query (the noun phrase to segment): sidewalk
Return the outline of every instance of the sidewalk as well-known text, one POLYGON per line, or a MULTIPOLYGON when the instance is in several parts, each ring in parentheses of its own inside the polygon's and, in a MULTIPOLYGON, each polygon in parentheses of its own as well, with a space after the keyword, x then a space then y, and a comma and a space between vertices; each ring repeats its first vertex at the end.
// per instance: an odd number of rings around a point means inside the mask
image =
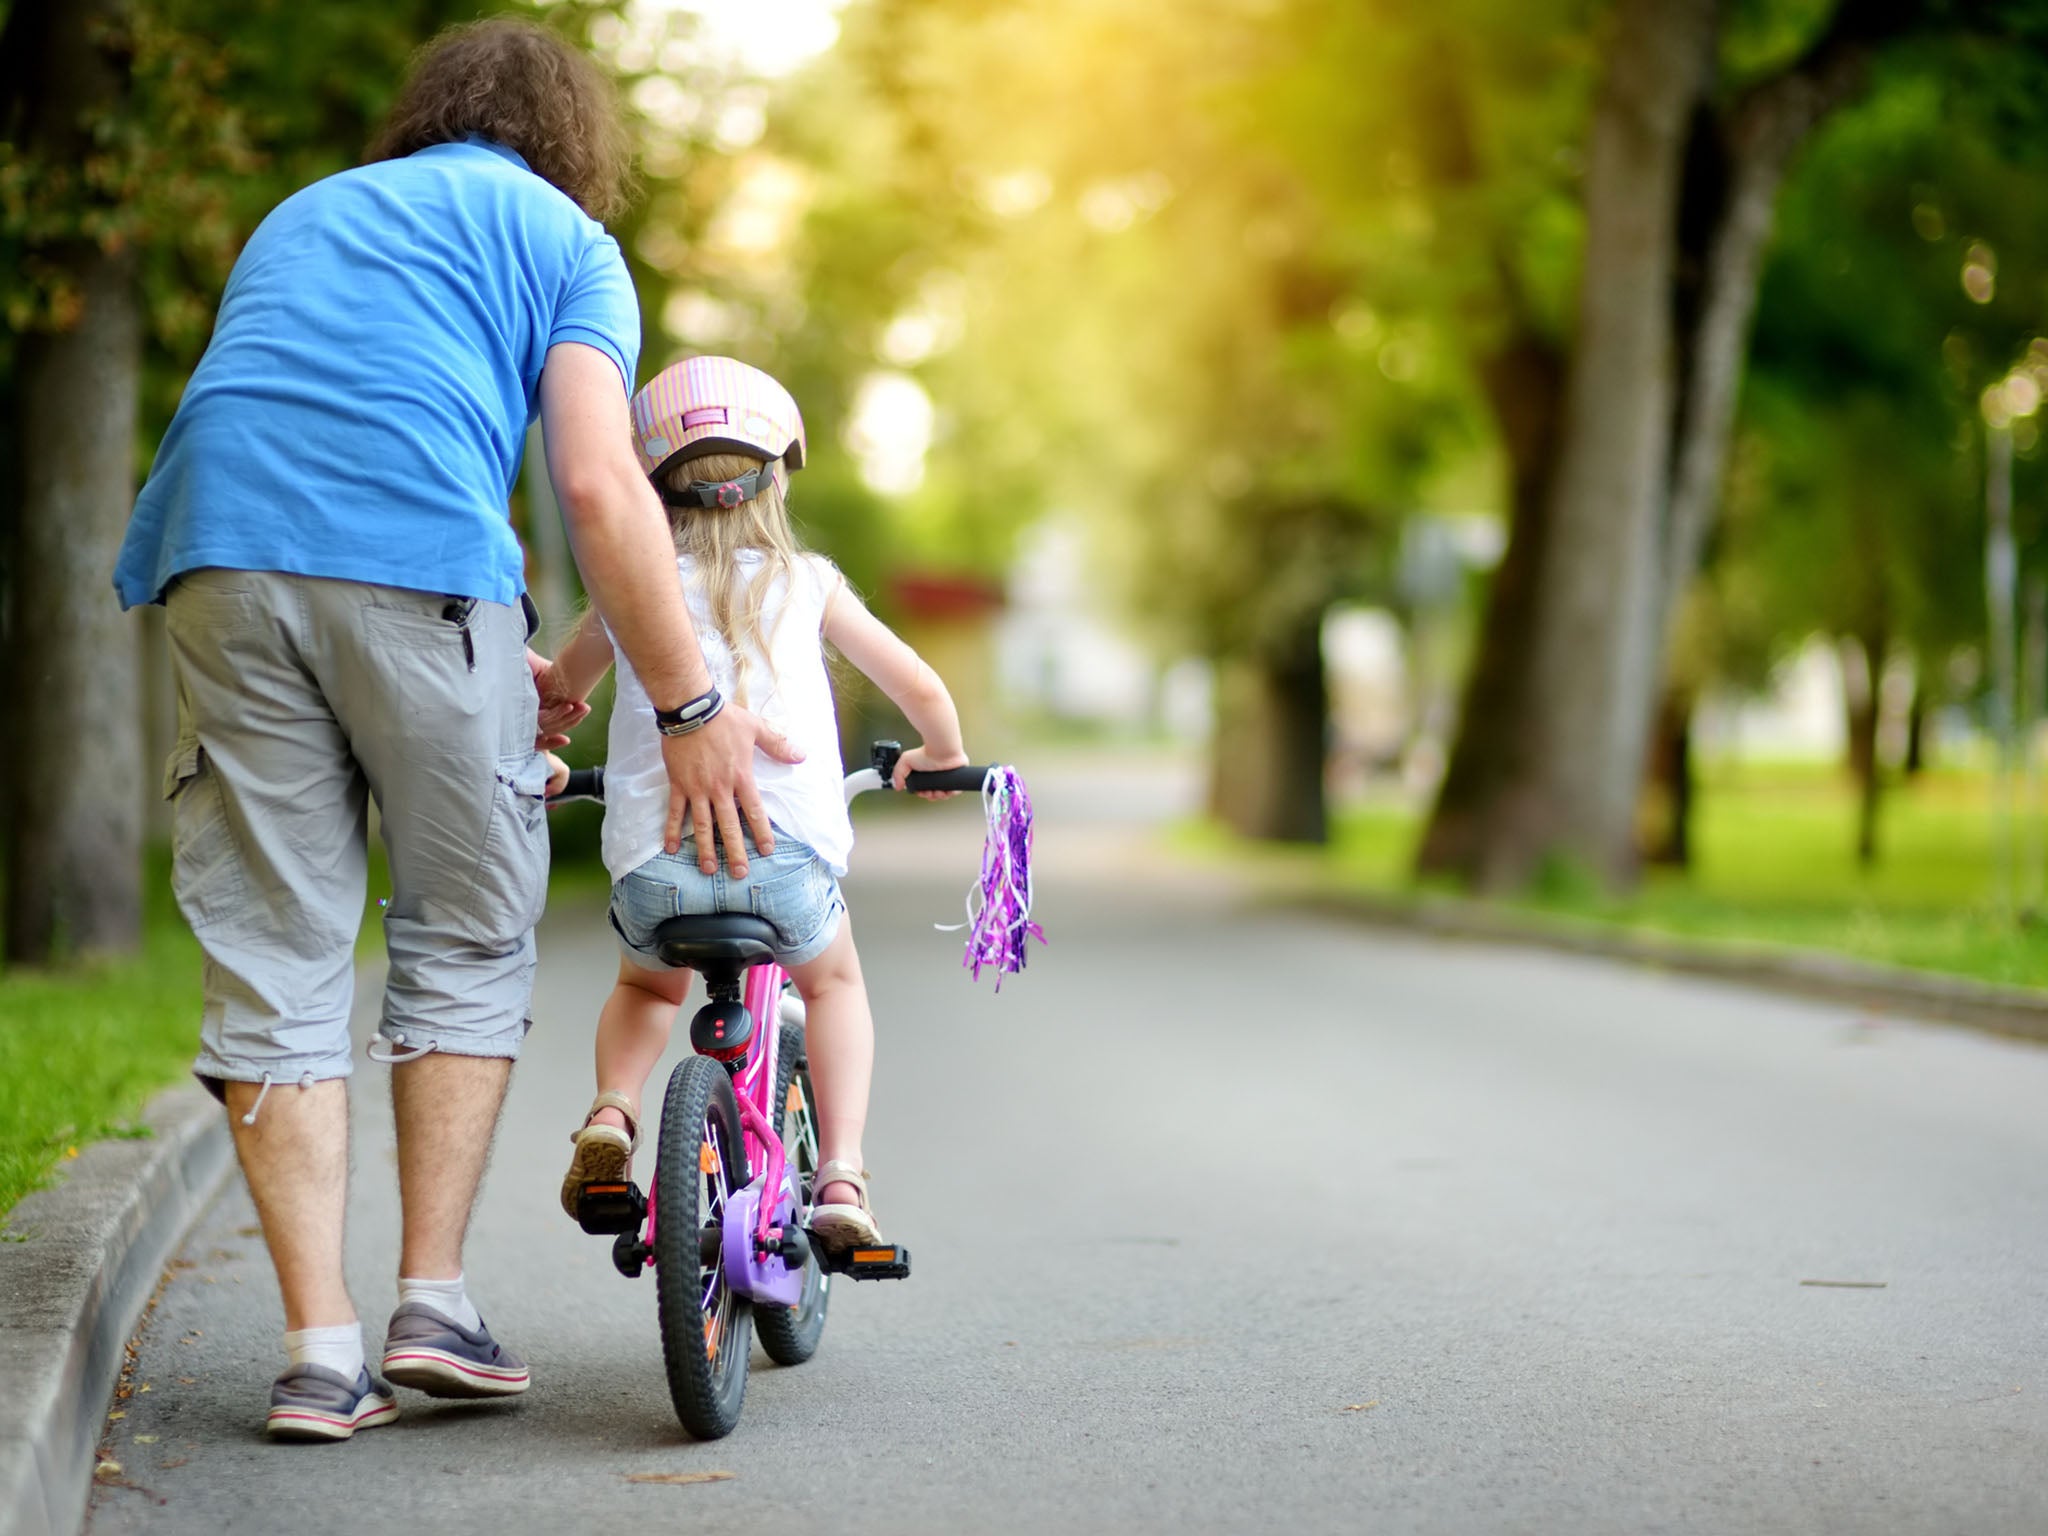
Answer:
POLYGON ((153 1135, 143 1139, 106 1141, 86 1148, 51 1187, 31 1194, 14 1209, 0 1247, 0 1415, 0 1536, 73 1536, 84 1514, 105 1414, 123 1364, 125 1350, 185 1232, 217 1192, 231 1163, 231 1144, 221 1110, 204 1091, 189 1082, 159 1094, 144 1117, 153 1135))

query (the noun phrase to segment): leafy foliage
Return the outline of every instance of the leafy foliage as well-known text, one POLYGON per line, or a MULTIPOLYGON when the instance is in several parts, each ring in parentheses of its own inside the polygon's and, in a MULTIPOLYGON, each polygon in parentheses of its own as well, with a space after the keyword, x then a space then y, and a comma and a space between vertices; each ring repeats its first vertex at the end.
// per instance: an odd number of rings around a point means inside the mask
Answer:
MULTIPOLYGON (((2048 376, 2048 215, 2037 194, 2044 163, 2037 126, 2044 64, 2039 56, 1974 38, 1890 61, 1872 94, 1824 133, 1786 194, 1778 246, 1762 289, 1742 449, 1714 586, 1726 608, 1737 676, 1755 679, 1761 665, 1816 631, 1839 634, 1867 631, 1875 618, 1939 676, 1950 653, 1978 645, 1982 632, 1984 391, 2017 373, 2036 389, 2048 376)), ((2048 525, 2040 508, 2048 470, 2034 420, 2016 421, 2016 532, 2026 562, 2048 567, 2048 525)))

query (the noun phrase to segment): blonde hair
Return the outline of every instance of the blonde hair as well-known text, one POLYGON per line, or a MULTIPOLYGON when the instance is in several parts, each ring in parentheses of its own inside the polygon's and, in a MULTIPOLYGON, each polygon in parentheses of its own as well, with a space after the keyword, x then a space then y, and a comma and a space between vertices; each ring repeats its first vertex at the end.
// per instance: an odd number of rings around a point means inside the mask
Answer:
MULTIPOLYGON (((734 656, 737 703, 748 708, 747 658, 757 653, 770 668, 772 632, 763 633, 762 613, 776 577, 793 585, 797 564, 804 552, 791 527, 786 504, 787 466, 778 460, 770 480, 754 497, 734 507, 667 507, 675 548, 692 562, 690 582, 704 596, 711 622, 734 656), (761 562, 750 578, 741 569, 740 555, 749 549, 758 552, 761 562)), ((662 478, 670 489, 683 490, 692 482, 716 484, 740 478, 762 467, 763 459, 732 453, 715 453, 671 467, 662 478)))

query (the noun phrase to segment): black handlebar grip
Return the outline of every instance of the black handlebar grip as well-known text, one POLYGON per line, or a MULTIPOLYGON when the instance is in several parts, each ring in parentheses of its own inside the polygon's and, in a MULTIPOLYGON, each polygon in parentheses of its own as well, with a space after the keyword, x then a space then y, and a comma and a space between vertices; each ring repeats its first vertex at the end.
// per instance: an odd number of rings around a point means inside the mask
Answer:
POLYGON ((564 788, 559 795, 551 797, 554 802, 580 799, 603 800, 604 769, 601 764, 592 767, 571 769, 564 788))
POLYGON ((965 766, 948 770, 912 771, 906 776, 905 789, 909 792, 957 791, 968 792, 979 792, 992 768, 988 766, 965 766))

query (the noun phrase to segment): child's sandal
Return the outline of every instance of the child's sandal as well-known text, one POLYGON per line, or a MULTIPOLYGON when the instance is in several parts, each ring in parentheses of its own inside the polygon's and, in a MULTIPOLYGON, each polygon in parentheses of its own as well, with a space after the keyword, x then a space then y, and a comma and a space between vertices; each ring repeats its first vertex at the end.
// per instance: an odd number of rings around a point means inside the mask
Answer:
POLYGON ((570 1134, 576 1150, 562 1186, 561 1201, 566 1212, 573 1217, 577 1214, 577 1201, 583 1189, 590 1184, 621 1183, 629 1181, 632 1156, 639 1140, 639 1123, 635 1106, 626 1096, 613 1090, 597 1094, 581 1128, 570 1134), (627 1122, 626 1130, 607 1124, 594 1123, 596 1114, 607 1108, 617 1111, 627 1122))
POLYGON ((849 1183, 857 1192, 858 1204, 813 1204, 809 1214, 809 1228, 828 1249, 878 1246, 883 1242, 868 1202, 867 1173, 847 1161, 835 1159, 825 1162, 812 1176, 813 1197, 832 1183, 849 1183))

